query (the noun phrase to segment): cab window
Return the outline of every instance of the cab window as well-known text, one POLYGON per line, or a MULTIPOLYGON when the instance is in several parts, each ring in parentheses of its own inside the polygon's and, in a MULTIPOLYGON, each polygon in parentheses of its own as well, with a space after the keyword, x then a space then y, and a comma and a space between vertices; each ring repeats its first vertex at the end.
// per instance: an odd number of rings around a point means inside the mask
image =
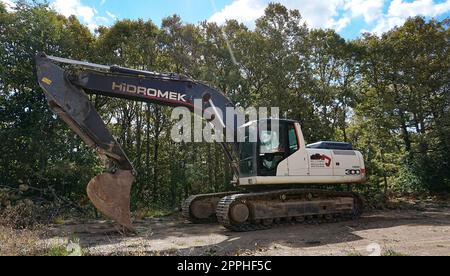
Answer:
POLYGON ((286 158, 287 152, 287 142, 286 129, 285 124, 280 124, 279 129, 260 130, 259 137, 259 176, 276 176, 277 170, 278 165, 286 158))
POLYGON ((281 146, 278 132, 269 130, 270 131, 261 131, 261 135, 260 140, 261 138, 261 144, 260 153, 263 154, 268 154, 278 152, 280 151, 281 146))
POLYGON ((288 130, 289 148, 290 154, 292 154, 299 150, 299 146, 296 129, 295 130, 295 125, 289 125, 288 130))

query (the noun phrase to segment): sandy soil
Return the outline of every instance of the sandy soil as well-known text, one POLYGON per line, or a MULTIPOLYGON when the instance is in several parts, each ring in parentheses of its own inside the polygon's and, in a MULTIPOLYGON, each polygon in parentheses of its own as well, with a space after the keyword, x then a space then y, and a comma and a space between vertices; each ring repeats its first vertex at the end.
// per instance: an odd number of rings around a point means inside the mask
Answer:
POLYGON ((216 224, 200 225, 190 224, 177 217, 144 220, 136 222, 139 235, 126 237, 119 235, 115 232, 113 224, 103 221, 94 221, 81 224, 72 224, 52 226, 50 230, 50 237, 44 241, 48 243, 66 243, 70 240, 76 240, 90 255, 213 255, 302 256, 342 255, 346 256, 357 255, 439 255, 450 256, 450 207, 441 207, 419 210, 374 211, 365 214, 360 220, 340 223, 316 225, 296 225, 264 231, 245 233, 236 233, 230 232, 216 224))

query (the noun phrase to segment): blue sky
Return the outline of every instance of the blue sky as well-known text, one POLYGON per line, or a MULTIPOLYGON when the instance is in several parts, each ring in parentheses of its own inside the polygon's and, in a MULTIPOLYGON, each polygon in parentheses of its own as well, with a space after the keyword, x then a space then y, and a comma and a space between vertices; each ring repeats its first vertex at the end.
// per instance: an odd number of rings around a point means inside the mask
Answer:
MULTIPOLYGON (((209 0, 130 0, 126 1, 120 0, 106 0, 104 4, 97 9, 100 10, 107 10, 115 14, 120 18, 141 18, 150 19, 156 23, 159 24, 164 17, 175 14, 180 15, 185 22, 197 22, 208 19, 215 11, 209 0), (125 5, 124 3, 129 3, 125 5)), ((217 9, 221 9, 231 2, 231 0, 215 0, 217 9)), ((86 0, 86 5, 95 5, 102 2, 99 0, 86 0)))
MULTIPOLYGON (((410 16, 420 15, 442 19, 450 16, 450 0, 127 0, 48 0, 57 11, 67 16, 73 14, 79 17, 82 22, 86 24, 93 30, 100 25, 111 25, 118 19, 135 18, 151 19, 159 26, 163 17, 175 14, 180 15, 184 22, 195 23, 206 20, 222 23, 229 19, 236 19, 253 28, 255 20, 263 14, 265 8, 269 2, 279 2, 291 9, 299 9, 308 26, 316 28, 330 28, 334 29, 347 39, 357 38, 363 32, 367 31, 380 34, 404 22, 410 16)), ((14 0, 0 0, 11 5, 14 0)))

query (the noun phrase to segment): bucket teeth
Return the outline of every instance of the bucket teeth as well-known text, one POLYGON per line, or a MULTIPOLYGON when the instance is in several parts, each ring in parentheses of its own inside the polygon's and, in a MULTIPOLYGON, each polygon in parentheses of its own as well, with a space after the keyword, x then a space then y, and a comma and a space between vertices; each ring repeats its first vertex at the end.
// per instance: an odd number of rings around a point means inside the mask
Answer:
POLYGON ((131 221, 130 200, 131 186, 135 179, 131 171, 118 170, 116 173, 105 173, 94 178, 90 182, 87 187, 87 194, 94 206, 103 214, 109 218, 114 220, 119 224, 128 230, 133 232, 135 231, 131 221))

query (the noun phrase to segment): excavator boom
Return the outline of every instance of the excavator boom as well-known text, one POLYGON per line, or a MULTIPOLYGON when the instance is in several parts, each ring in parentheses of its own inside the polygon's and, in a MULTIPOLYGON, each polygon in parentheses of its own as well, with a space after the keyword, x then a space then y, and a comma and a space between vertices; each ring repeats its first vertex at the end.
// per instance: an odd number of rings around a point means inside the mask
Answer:
MULTIPOLYGON (((135 169, 123 149, 111 134, 103 121, 96 111, 87 94, 94 94, 177 107, 186 107, 194 111, 196 99, 202 102, 202 108, 214 107, 214 110, 221 110, 224 115, 227 107, 233 107, 232 103, 225 95, 205 84, 180 75, 170 74, 161 74, 124 68, 117 66, 107 66, 49 56, 40 52, 36 57, 37 73, 39 84, 43 89, 51 110, 69 126, 87 145, 96 150, 99 155, 108 162, 107 171, 91 180, 87 187, 87 193, 94 206, 105 215, 129 230, 133 230, 130 209, 130 191, 136 175, 135 169), (69 69, 61 68, 57 63, 67 64, 69 69)), ((227 150, 227 146, 223 144, 226 155, 233 163, 233 153, 227 150)), ((226 124, 226 118, 221 118, 222 123, 226 124)), ((222 116, 218 113, 214 116, 222 116)))

